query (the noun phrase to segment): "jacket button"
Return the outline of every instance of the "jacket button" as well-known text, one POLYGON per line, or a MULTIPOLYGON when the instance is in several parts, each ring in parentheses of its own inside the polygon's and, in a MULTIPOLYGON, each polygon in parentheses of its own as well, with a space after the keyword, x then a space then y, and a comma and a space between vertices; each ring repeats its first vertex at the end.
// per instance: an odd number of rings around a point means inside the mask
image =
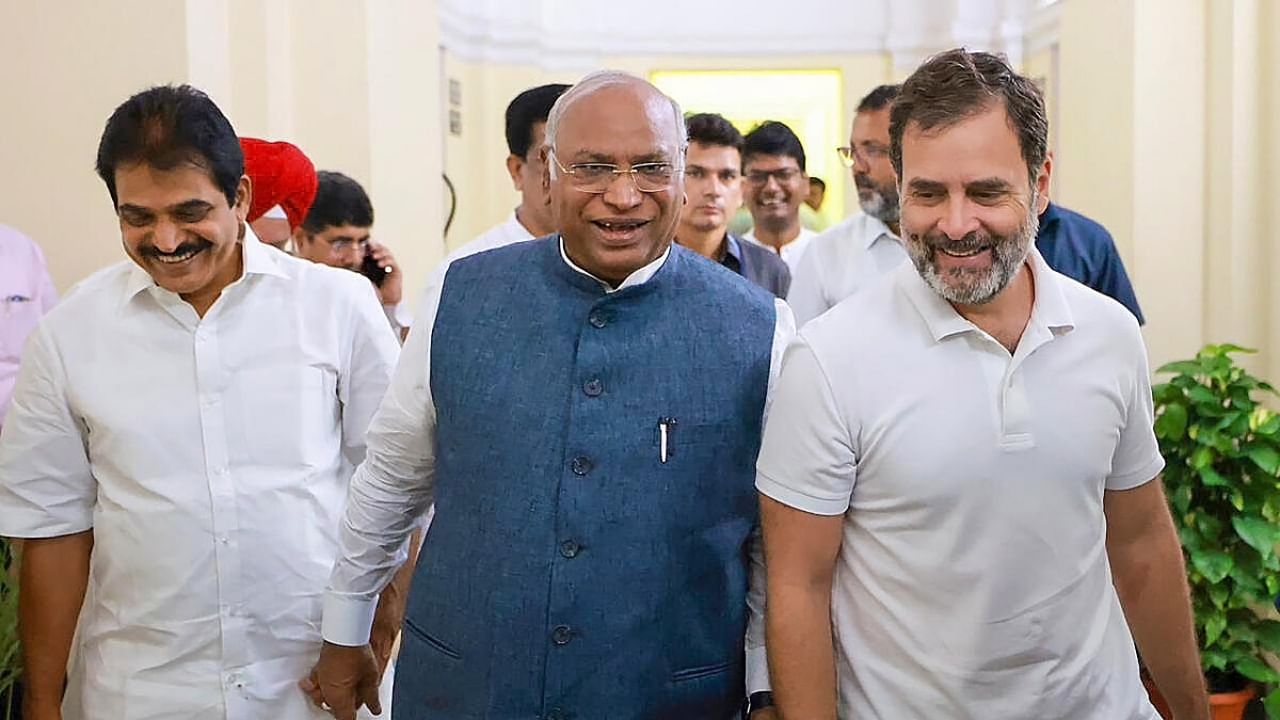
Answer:
POLYGON ((575 475, 584 476, 588 474, 593 469, 593 464, 590 459, 585 456, 577 456, 572 459, 571 464, 572 471, 575 475))
POLYGON ((600 329, 605 327, 609 321, 609 317, 607 313, 601 310, 596 310, 591 312, 588 319, 590 324, 595 328, 600 329))
POLYGON ((552 639, 555 644, 561 646, 568 644, 570 642, 572 635, 571 627, 565 625, 561 625, 554 628, 552 635, 552 639))
POLYGON ((597 378, 592 378, 584 383, 583 389, 586 395, 590 397, 599 397, 603 392, 603 383, 597 378))
POLYGON ((574 558, 580 550, 580 546, 576 541, 570 540, 566 540, 560 544, 560 552, 563 557, 568 558, 574 558))

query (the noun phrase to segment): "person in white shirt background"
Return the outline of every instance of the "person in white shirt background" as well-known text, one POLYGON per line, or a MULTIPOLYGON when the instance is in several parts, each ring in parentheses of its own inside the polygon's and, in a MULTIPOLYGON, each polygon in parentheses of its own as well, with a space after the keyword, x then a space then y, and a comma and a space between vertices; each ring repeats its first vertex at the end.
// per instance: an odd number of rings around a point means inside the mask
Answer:
POLYGON ((402 341, 407 335, 413 316, 403 299, 403 275, 389 247, 371 240, 374 212, 369 196, 359 183, 345 174, 334 171, 319 171, 317 175, 318 184, 314 199, 302 223, 293 233, 295 253, 300 258, 364 274, 373 285, 391 327, 402 341))
POLYGON ((753 228, 742 238, 769 248, 780 256, 794 275, 800 261, 815 233, 802 225, 799 211, 809 193, 805 152, 799 139, 787 125, 776 121, 766 121, 746 134, 742 151, 744 200, 753 220, 753 228))
POLYGON ((428 277, 423 293, 424 297, 432 293, 442 281, 450 265, 458 259, 489 250, 551 234, 556 231, 548 202, 548 194, 542 183, 544 164, 540 156, 547 118, 556 100, 572 86, 564 84, 547 84, 528 89, 518 94, 509 104, 505 112, 505 133, 509 154, 505 162, 514 188, 521 196, 520 203, 506 220, 492 227, 447 255, 428 277))
POLYGON ((0 429, 10 403, 24 345, 28 336, 40 320, 58 301, 58 295, 48 271, 44 255, 36 243, 18 230, 0 224, 0 429))
POLYGON ((900 90, 899 85, 880 85, 862 98, 855 112, 848 146, 837 148, 842 160, 851 170, 862 210, 815 237, 800 262, 787 299, 801 325, 816 317, 902 263, 908 257, 899 239, 899 201, 896 178, 889 156, 889 124, 892 102, 900 90))
POLYGON ((757 465, 767 563, 767 646, 775 699, 782 715, 806 720, 932 718, 1036 718, 1042 720, 1157 720, 1140 679, 1135 644, 1177 720, 1208 720, 1209 710, 1193 627, 1183 558, 1163 492, 1146 351, 1134 316, 1120 304, 1052 270, 1034 248, 1038 216, 1049 200, 1048 122, 1039 89, 996 55, 956 49, 929 59, 905 83, 891 115, 891 156, 901 183, 903 236, 912 261, 805 326, 786 352, 757 465))
MULTIPOLYGON (((78 285, 33 332, 0 442, 0 535, 25 539, 20 609, 27 719, 179 717, 206 720, 325 718, 296 685, 320 647, 321 595, 337 552, 337 537, 351 473, 364 457, 367 426, 389 382, 399 349, 366 279, 289 256, 259 242, 245 221, 251 192, 235 130, 214 103, 201 92, 185 85, 150 88, 128 99, 109 118, 98 149, 97 168, 115 207, 128 260, 100 271, 78 285), (63 691, 75 632, 77 663, 63 691)), ((396 628, 405 596, 385 592, 379 614, 390 612, 396 628)))

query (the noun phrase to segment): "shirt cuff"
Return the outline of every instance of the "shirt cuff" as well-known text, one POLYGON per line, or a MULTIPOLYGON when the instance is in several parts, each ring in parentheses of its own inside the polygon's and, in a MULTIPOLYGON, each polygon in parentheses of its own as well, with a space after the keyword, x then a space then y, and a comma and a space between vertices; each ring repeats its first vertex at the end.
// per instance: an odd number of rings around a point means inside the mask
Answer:
POLYGON ((401 302, 394 305, 383 305, 384 314, 392 324, 399 328, 408 328, 412 326, 413 317, 405 303, 401 302))
POLYGON ((746 648, 746 666, 745 670, 746 680, 746 690, 748 698, 756 692, 771 691, 771 686, 769 678, 769 672, 766 649, 764 646, 746 648))
POLYGON ((378 601, 377 597, 366 600, 354 597, 338 595, 332 592, 325 592, 323 604, 322 636, 325 641, 337 645, 352 647, 360 647, 369 643, 373 621, 378 601))
POLYGON ((756 478, 756 489, 761 493, 787 506, 812 514, 824 516, 833 516, 842 515, 849 509, 849 498, 824 498, 816 497, 794 489, 771 478, 758 468, 756 478))
POLYGON ((1141 486, 1154 479, 1162 472, 1165 466, 1165 462, 1162 455, 1156 454, 1138 470, 1108 477, 1106 481, 1105 490, 1120 491, 1132 489, 1141 486))

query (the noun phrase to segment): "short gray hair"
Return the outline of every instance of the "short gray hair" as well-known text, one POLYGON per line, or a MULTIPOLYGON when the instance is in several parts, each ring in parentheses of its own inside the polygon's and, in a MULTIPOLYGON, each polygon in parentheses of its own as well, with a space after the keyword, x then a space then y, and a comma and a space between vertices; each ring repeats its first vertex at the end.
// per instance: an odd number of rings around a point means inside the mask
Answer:
MULTIPOLYGON (((546 121, 544 146, 554 150, 559 125, 565 113, 571 104, 581 97, 601 88, 613 85, 640 83, 651 87, 669 102, 671 106, 679 139, 678 149, 682 154, 688 145, 687 130, 683 112, 677 101, 659 90, 649 82, 635 75, 617 70, 601 70, 589 74, 560 96, 554 104, 546 121)), ((551 169, 554 175, 554 164, 551 169)))

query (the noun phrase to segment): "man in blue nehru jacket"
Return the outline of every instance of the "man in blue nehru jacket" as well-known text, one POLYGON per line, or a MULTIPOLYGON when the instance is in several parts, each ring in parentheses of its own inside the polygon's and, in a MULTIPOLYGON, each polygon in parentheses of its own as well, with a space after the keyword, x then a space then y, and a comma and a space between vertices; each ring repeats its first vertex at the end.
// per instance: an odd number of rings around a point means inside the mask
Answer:
POLYGON ((368 458, 353 478, 340 555, 325 603, 322 652, 315 671, 313 698, 348 720, 362 702, 377 710, 376 669, 366 641, 378 593, 403 559, 402 547, 417 519, 434 503, 435 513, 409 597, 393 702, 396 720, 636 720, 660 718, 723 720, 739 717, 748 692, 769 689, 764 665, 754 469, 769 386, 795 323, 785 305, 734 273, 671 243, 682 203, 686 136, 680 107, 650 84, 627 74, 608 72, 591 75, 557 100, 546 126, 544 179, 558 234, 473 255, 452 263, 442 283, 426 293, 387 396, 368 433, 368 458))

